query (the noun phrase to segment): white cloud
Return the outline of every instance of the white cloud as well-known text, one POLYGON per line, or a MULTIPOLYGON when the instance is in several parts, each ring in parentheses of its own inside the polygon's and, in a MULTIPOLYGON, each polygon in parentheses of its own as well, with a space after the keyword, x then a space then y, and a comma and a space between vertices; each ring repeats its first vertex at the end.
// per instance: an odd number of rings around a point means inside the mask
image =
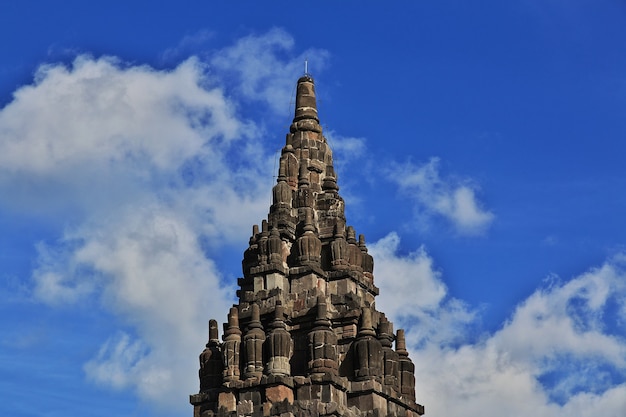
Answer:
MULTIPOLYGON (((271 157, 259 152, 259 137, 252 123, 238 115, 239 98, 264 101, 278 111, 293 86, 292 74, 285 78, 283 71, 296 71, 303 57, 285 58, 294 42, 286 33, 274 30, 263 36, 246 38, 221 53, 211 63, 215 73, 208 77, 205 65, 193 58, 170 71, 159 71, 143 66, 129 66, 110 58, 79 57, 71 67, 51 65, 41 69, 34 84, 17 90, 14 100, 0 111, 0 192, 11 197, 0 204, 35 214, 70 208, 67 231, 58 240, 39 244, 39 262, 33 273, 34 295, 53 305, 95 300, 117 316, 129 331, 103 336, 103 346, 83 368, 91 380, 114 388, 135 390, 145 400, 160 407, 187 407, 184 398, 197 389, 197 356, 205 342, 207 318, 223 319, 234 292, 224 281, 213 260, 218 245, 247 239, 250 225, 263 217, 268 206, 271 157), (225 94, 225 73, 238 74, 236 95, 225 94), (209 248, 199 243, 206 238, 209 248)), ((609 332, 606 322, 613 302, 622 324, 626 319, 624 257, 616 256, 601 267, 563 283, 554 282, 524 300, 501 329, 472 342, 468 330, 478 319, 478 313, 448 293, 440 272, 425 248, 401 256, 399 236, 392 234, 369 246, 376 261, 376 278, 381 290, 377 306, 400 326, 406 326, 416 368, 418 401, 424 402, 430 417, 473 414, 484 416, 622 416, 626 405, 626 343, 623 336, 609 332), (541 379, 557 371, 555 383, 547 384, 541 379)), ((419 168, 408 164, 393 171, 402 190, 412 195, 421 213, 450 219, 460 233, 471 234, 486 230, 494 215, 480 206, 474 185, 440 178, 436 158, 419 168)), ((348 148, 359 149, 359 141, 346 141, 348 148)))
POLYGON ((132 341, 129 335, 125 333, 121 333, 111 338, 102 347, 95 358, 85 364, 85 370, 88 376, 96 382, 108 384, 117 389, 123 389, 128 387, 131 383, 131 378, 128 371, 130 369, 136 369, 145 355, 147 348, 139 340, 132 341))
POLYGON ((232 140, 245 134, 241 122, 234 117, 230 104, 219 89, 207 90, 201 87, 202 77, 202 65, 194 59, 188 60, 170 72, 158 72, 146 67, 125 68, 113 58, 93 59, 82 55, 76 59, 70 69, 60 64, 44 66, 37 72, 35 85, 23 87, 14 93, 15 98, 0 114, 2 133, 0 160, 3 171, 11 173, 20 172, 44 175, 87 164, 103 165, 133 163, 145 169, 147 165, 156 169, 170 171, 178 167, 182 161, 197 153, 208 138, 232 140))
POLYGON ((214 33, 206 29, 202 29, 194 33, 184 36, 175 47, 166 49, 161 55, 161 61, 164 63, 175 63, 187 56, 193 55, 195 51, 202 49, 207 49, 209 43, 214 37, 214 33))
POLYGON ((366 139, 361 137, 356 137, 344 136, 333 130, 327 130, 323 133, 335 155, 340 154, 343 158, 348 159, 361 157, 366 152, 366 139))
MULTIPOLYGON (((158 206, 149 207, 132 207, 97 230, 89 229, 75 232, 72 239, 84 242, 72 254, 73 262, 84 266, 86 270, 97 271, 103 290, 102 298, 105 304, 137 332, 138 339, 131 343, 127 337, 109 343, 86 368, 90 377, 99 382, 108 383, 116 387, 123 381, 137 389, 144 398, 174 404, 180 399, 182 389, 192 393, 197 383, 189 375, 195 375, 197 365, 194 359, 206 340, 205 328, 208 318, 224 319, 224 314, 233 302, 234 288, 220 281, 220 275, 212 261, 204 257, 196 234, 191 225, 185 224, 175 212, 169 212, 158 206)), ((90 280, 86 275, 82 280, 90 280)))
MULTIPOLYGON (((367 143, 365 138, 359 137, 344 136, 333 130, 327 130, 323 133, 326 139, 333 152, 333 160, 336 174, 338 175, 343 172, 348 172, 350 164, 362 159, 367 150, 367 143)), ((340 182, 345 186, 346 182, 340 182)), ((349 197, 356 198, 354 195, 349 197)), ((344 195, 345 199, 348 196, 344 195)))
POLYGON ((69 68, 62 65, 46 65, 37 72, 36 83, 17 90, 13 101, 0 111, 0 192, 13 198, 3 200, 3 204, 23 212, 47 213, 56 208, 57 213, 74 208, 70 215, 76 215, 76 208, 91 212, 99 210, 105 213, 121 201, 140 199, 148 189, 156 189, 172 179, 186 162, 193 158, 211 159, 202 169, 218 172, 222 167, 221 152, 233 141, 249 136, 249 122, 237 118, 230 103, 219 88, 205 89, 206 77, 201 63, 194 59, 189 59, 171 71, 156 71, 144 66, 128 67, 112 58, 95 59, 80 55, 69 68))
POLYGON ((423 247, 405 256, 398 254, 400 239, 395 232, 368 246, 375 260, 375 278, 380 291, 377 301, 377 309, 394 318, 397 327, 403 327, 411 330, 407 334, 407 340, 415 346, 420 346, 426 343, 444 344, 457 343, 464 339, 467 327, 476 317, 476 312, 472 311, 462 301, 449 297, 447 288, 441 278, 441 272, 435 269, 433 260, 423 247))
POLYGON ((566 282, 553 279, 517 306, 513 315, 497 332, 480 335, 478 342, 462 337, 479 317, 461 302, 450 298, 441 279, 441 273, 433 268, 433 262, 423 248, 404 256, 398 255, 399 239, 394 233, 371 245, 376 262, 376 282, 382 287, 377 306, 399 325, 408 327, 407 339, 411 345, 411 357, 416 366, 416 389, 418 402, 425 403, 427 415, 435 417, 470 414, 485 416, 517 416, 564 417, 574 414, 582 416, 623 416, 626 409, 626 339, 610 321, 623 322, 626 299, 626 265, 623 255, 617 255, 602 265, 566 282))
POLYGON ((401 191, 414 201, 419 223, 422 227, 426 227, 433 215, 441 216, 451 222, 457 232, 464 235, 475 235, 483 233, 494 219, 494 214, 483 208, 476 195, 478 187, 468 182, 462 182, 447 178, 442 178, 439 173, 439 158, 431 158, 429 162, 420 166, 416 166, 410 163, 396 166, 388 171, 388 176, 391 180, 399 185, 401 191))
POLYGON ((293 77, 275 76, 277 72, 300 65, 301 57, 291 58, 287 35, 276 30, 259 37, 248 37, 233 47, 216 53, 216 57, 231 57, 237 65, 229 68, 227 59, 212 67, 192 57, 169 71, 158 71, 146 66, 132 66, 110 57, 96 58, 81 55, 69 66, 53 64, 40 68, 33 84, 16 90, 13 101, 0 111, 0 192, 14 198, 2 200, 2 206, 31 216, 43 216, 65 230, 63 234, 37 245, 39 257, 32 274, 34 297, 53 306, 84 302, 103 307, 116 316, 125 332, 103 336, 103 346, 83 368, 92 381, 115 388, 131 389, 155 407, 187 408, 184 398, 197 390, 197 357, 206 342, 206 323, 210 317, 223 321, 235 294, 232 282, 227 283, 213 260, 228 245, 247 241, 252 224, 258 222, 266 215, 273 175, 271 155, 263 152, 259 127, 239 114, 242 99, 260 99, 267 91, 254 92, 256 88, 278 89, 293 85, 293 77), (258 62, 240 54, 245 49, 262 52, 269 71, 244 82, 240 91, 222 81, 234 72, 252 73, 258 62))
POLYGON ((66 257, 71 248, 55 247, 51 247, 40 243, 37 247, 39 255, 39 267, 32 273, 36 284, 34 291, 36 298, 53 305, 71 304, 93 293, 95 289, 95 282, 81 279, 76 273, 77 265, 66 257), (59 260, 63 260, 63 268, 58 267, 59 260))
POLYGON ((370 245, 370 250, 376 261, 375 266, 376 276, 381 276, 377 283, 385 290, 379 301, 381 309, 395 316, 407 311, 406 307, 410 305, 415 307, 432 309, 440 305, 447 292, 447 288, 441 280, 441 272, 434 270, 433 260, 426 252, 424 246, 404 257, 397 254, 400 242, 400 237, 396 233, 392 233, 370 245), (415 288, 419 288, 420 295, 416 297, 415 288), (382 296, 392 296, 394 300, 383 298, 382 296))
POLYGON ((327 51, 316 49, 308 49, 289 61, 280 58, 293 49, 295 43, 293 37, 283 30, 275 28, 260 36, 250 35, 239 40, 231 47, 224 49, 211 58, 212 67, 230 76, 224 80, 235 79, 235 88, 244 98, 267 103, 278 115, 291 115, 293 111, 293 105, 290 100, 295 100, 295 89, 294 78, 303 75, 305 58, 309 60, 309 67, 314 75, 322 71, 326 65, 329 55, 327 51))

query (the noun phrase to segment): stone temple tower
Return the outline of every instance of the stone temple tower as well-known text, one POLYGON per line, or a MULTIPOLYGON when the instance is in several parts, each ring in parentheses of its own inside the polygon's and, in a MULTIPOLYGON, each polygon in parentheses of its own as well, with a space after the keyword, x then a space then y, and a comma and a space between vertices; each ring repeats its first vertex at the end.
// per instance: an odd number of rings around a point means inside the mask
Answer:
POLYGON ((223 416, 279 416, 283 417, 310 416, 416 416, 424 414, 424 407, 416 403, 414 365, 408 355, 403 330, 393 331, 393 325, 374 304, 379 291, 373 277, 374 260, 368 252, 364 237, 347 224, 333 163, 332 152, 322 132, 318 117, 313 79, 307 74, 298 80, 294 119, 281 154, 277 182, 273 189, 273 200, 267 219, 253 227, 248 249, 243 254, 243 278, 239 278, 238 303, 229 310, 220 342, 217 321, 209 321, 209 340, 200 356, 200 393, 189 396, 196 417, 223 416))

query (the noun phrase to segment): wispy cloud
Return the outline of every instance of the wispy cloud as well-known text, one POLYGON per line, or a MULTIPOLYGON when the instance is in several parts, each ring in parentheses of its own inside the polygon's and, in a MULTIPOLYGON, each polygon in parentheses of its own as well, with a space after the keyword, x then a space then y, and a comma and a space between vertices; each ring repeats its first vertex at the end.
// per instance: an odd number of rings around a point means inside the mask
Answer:
POLYGON ((293 50, 295 43, 293 37, 282 29, 275 28, 260 36, 252 35, 240 39, 232 46, 221 50, 210 59, 211 66, 224 75, 223 81, 228 84, 232 83, 234 89, 246 99, 264 102, 278 114, 291 114, 292 110, 291 100, 295 99, 293 78, 303 74, 304 68, 304 62, 307 58, 315 64, 314 71, 319 74, 326 66, 329 56, 327 51, 319 49, 309 49, 288 60, 283 58, 293 50))
POLYGON ((465 235, 478 235, 484 233, 495 217, 493 213, 483 208, 477 197, 478 186, 469 181, 462 181, 439 175, 439 158, 431 158, 427 163, 420 165, 415 165, 411 163, 397 164, 387 171, 388 178, 399 186, 401 192, 413 201, 418 223, 422 227, 427 227, 432 217, 437 216, 445 219, 451 223, 458 234, 465 235))
POLYGON ((181 39, 176 46, 165 50, 161 55, 162 62, 167 63, 175 63, 191 55, 196 55, 200 49, 207 49, 209 43, 214 37, 214 33, 208 30, 204 29, 194 33, 188 34, 181 39))

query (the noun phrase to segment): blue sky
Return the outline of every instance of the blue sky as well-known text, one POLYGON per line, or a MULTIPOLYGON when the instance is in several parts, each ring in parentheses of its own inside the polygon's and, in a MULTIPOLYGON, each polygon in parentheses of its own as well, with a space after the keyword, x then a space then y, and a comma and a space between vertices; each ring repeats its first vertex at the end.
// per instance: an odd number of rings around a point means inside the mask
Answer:
POLYGON ((417 398, 431 417, 474 414, 485 416, 623 416, 626 411, 626 168, 626 3, 616 0, 532 0, 396 2, 391 5, 357 2, 142 2, 29 1, 0 5, 0 107, 0 356, 0 414, 8 416, 178 416, 193 413, 187 395, 197 391, 197 357, 206 342, 208 318, 225 321, 251 228, 266 216, 277 169, 276 158, 291 119, 293 90, 306 58, 316 82, 320 118, 333 150, 348 221, 365 236, 376 263, 375 278, 381 292, 376 306, 405 328, 417 374, 417 398))

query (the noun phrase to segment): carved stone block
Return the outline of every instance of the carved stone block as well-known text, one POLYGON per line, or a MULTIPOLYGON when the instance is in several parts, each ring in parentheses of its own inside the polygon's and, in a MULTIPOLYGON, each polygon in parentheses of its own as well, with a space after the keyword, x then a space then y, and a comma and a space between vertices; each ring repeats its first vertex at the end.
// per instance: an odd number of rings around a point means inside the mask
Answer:
POLYGON ((268 387, 265 392, 266 394, 266 399, 271 403, 281 402, 286 400, 289 404, 293 404, 294 400, 294 396, 293 389, 283 385, 278 385, 276 386, 268 387))

